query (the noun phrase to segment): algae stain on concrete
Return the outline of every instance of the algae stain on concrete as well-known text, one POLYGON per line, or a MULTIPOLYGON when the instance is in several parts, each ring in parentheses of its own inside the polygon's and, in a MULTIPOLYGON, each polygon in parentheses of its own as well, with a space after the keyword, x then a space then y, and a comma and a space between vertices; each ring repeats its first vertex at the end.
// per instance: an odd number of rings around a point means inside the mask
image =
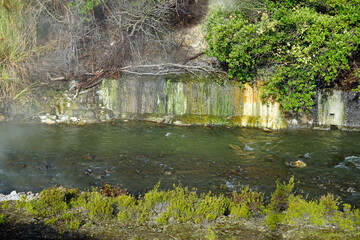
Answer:
POLYGON ((329 126, 333 125, 338 126, 345 126, 345 112, 344 93, 343 91, 335 90, 329 90, 327 91, 323 91, 319 92, 318 97, 318 124, 320 125, 329 126))
POLYGON ((196 77, 184 74, 180 76, 169 76, 166 78, 153 77, 143 78, 127 78, 119 80, 108 80, 104 81, 101 87, 101 98, 107 108, 115 112, 117 116, 132 116, 141 115, 141 119, 148 120, 168 119, 168 122, 180 124, 209 124, 233 126, 256 127, 266 127, 274 129, 286 128, 286 124, 279 103, 262 103, 260 99, 258 91, 253 87, 248 85, 241 89, 237 84, 230 82, 221 82, 218 80, 205 77, 196 77))

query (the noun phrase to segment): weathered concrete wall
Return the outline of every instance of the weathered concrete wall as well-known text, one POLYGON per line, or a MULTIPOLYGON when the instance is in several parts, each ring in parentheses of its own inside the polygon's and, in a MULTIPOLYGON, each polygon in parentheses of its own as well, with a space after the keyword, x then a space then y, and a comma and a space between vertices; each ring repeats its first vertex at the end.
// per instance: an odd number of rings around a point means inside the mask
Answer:
POLYGON ((151 78, 131 78, 131 77, 119 80, 108 80, 103 82, 100 93, 104 105, 108 109, 112 110, 118 118, 122 119, 131 118, 139 118, 152 121, 162 121, 181 125, 188 124, 208 124, 234 126, 259 127, 265 127, 274 129, 278 129, 286 127, 285 121, 279 104, 275 102, 263 103, 260 101, 259 92, 254 88, 246 85, 242 88, 233 83, 219 83, 214 80, 203 78, 193 79, 190 75, 186 75, 181 78, 163 79, 157 77, 151 78))
POLYGON ((194 78, 191 74, 174 77, 125 77, 119 80, 106 80, 97 88, 81 93, 74 99, 75 91, 67 91, 68 87, 61 89, 44 91, 38 99, 24 100, 18 103, 10 102, 0 102, 0 121, 13 120, 48 123, 48 124, 65 123, 83 124, 117 120, 143 120, 181 125, 217 125, 251 127, 278 129, 289 127, 318 127, 326 129, 333 127, 350 129, 355 128, 360 129, 360 99, 356 93, 337 90, 327 90, 319 91, 315 99, 315 104, 310 114, 285 118, 285 114, 281 109, 279 103, 271 102, 264 103, 260 101, 259 91, 254 87, 247 85, 241 87, 234 82, 223 82, 218 79, 212 79, 207 76, 194 78))
POLYGON ((312 117, 313 121, 312 125, 316 126, 327 127, 350 128, 360 128, 360 100, 358 95, 354 92, 349 91, 337 90, 331 89, 333 90, 325 90, 319 91, 316 97, 315 101, 315 105, 312 112, 312 117))

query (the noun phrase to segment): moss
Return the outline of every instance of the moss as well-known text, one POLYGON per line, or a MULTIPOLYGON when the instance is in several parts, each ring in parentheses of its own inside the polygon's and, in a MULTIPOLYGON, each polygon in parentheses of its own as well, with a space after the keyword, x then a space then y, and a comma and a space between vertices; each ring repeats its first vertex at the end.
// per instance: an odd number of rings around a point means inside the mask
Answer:
POLYGON ((102 81, 100 90, 101 90, 103 101, 107 108, 112 109, 110 110, 116 111, 116 110, 118 106, 118 97, 117 99, 118 93, 118 87, 119 81, 117 80, 110 79, 106 79, 102 81))

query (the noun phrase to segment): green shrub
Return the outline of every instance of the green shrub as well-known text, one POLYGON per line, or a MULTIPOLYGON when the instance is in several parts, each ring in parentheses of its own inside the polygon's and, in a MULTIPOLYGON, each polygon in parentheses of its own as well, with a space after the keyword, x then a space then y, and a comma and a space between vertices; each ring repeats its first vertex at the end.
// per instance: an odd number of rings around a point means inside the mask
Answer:
POLYGON ((9 205, 7 201, 6 202, 2 202, 1 205, 1 209, 8 209, 9 207, 9 205))
POLYGON ((238 205, 240 204, 233 204, 231 207, 231 212, 230 216, 236 219, 241 219, 243 218, 247 220, 250 216, 251 215, 250 210, 246 205, 247 204, 238 205))
POLYGON ((263 195, 261 192, 256 192, 251 190, 249 186, 244 187, 246 188, 240 190, 240 193, 234 192, 233 195, 233 200, 237 205, 241 206, 242 209, 245 210, 245 208, 249 210, 249 213, 254 214, 258 214, 262 212, 264 210, 263 195))
POLYGON ((333 223, 338 225, 340 228, 345 230, 352 231, 356 228, 359 229, 360 223, 360 210, 356 209, 352 210, 350 205, 348 204, 344 204, 343 211, 341 212, 339 211, 335 212, 335 214, 333 218, 333 223))
POLYGON ((285 217, 286 221, 290 224, 296 224, 300 222, 303 222, 308 224, 312 224, 316 226, 320 226, 325 224, 329 220, 325 218, 326 214, 326 208, 324 205, 312 200, 308 201, 304 199, 300 196, 293 196, 290 197, 288 209, 286 210, 285 217))
MULTIPOLYGON (((238 193, 235 192, 231 198, 221 195, 215 196, 210 193, 198 195, 196 190, 174 185, 172 190, 159 190, 160 183, 138 200, 133 196, 125 194, 107 197, 102 194, 95 189, 91 192, 87 191, 78 194, 77 190, 53 187, 41 192, 38 200, 27 201, 25 196, 15 204, 9 204, 9 207, 25 208, 30 213, 42 219, 45 224, 55 226, 62 231, 79 229, 81 225, 84 228, 103 222, 115 224, 114 217, 120 224, 157 224, 162 226, 172 223, 214 224, 221 222, 227 219, 233 222, 256 215, 260 221, 272 231, 276 230, 279 225, 292 225, 292 227, 311 225, 326 227, 337 227, 351 233, 359 230, 360 222, 360 210, 351 208, 348 204, 343 204, 343 211, 339 210, 339 199, 330 194, 321 197, 319 201, 305 199, 292 193, 294 186, 294 176, 286 183, 277 182, 277 187, 272 195, 270 203, 265 207, 263 201, 263 194, 253 191, 247 186, 238 193), (221 217, 221 221, 216 221, 221 217)), ((0 214, 0 223, 5 221, 5 214, 0 214)))
POLYGON ((66 189, 62 187, 52 187, 52 188, 45 190, 41 192, 38 200, 31 200, 25 204, 25 208, 30 212, 35 215, 42 216, 52 215, 56 215, 60 214, 68 209, 68 204, 72 201, 70 200, 76 196, 77 191, 73 189, 66 189))
POLYGON ((226 210, 229 208, 230 204, 230 200, 222 195, 218 196, 211 196, 211 192, 207 194, 202 194, 200 197, 200 202, 198 202, 195 206, 194 218, 193 219, 195 223, 197 223, 201 220, 205 219, 208 221, 213 221, 217 219, 219 217, 224 215, 226 210))
MULTIPOLYGON (((161 206, 169 200, 170 196, 170 191, 159 191, 160 183, 160 181, 152 190, 148 192, 144 195, 143 199, 139 200, 138 205, 138 209, 140 216, 139 215, 139 220, 140 222, 144 222, 149 219, 153 217, 155 215, 160 213, 158 211, 163 211, 162 209, 158 210, 155 208, 161 206)), ((166 217, 162 220, 165 221, 166 217)))
POLYGON ((290 196, 294 196, 292 192, 295 185, 294 181, 294 177, 291 177, 288 184, 284 183, 280 183, 278 180, 276 183, 277 187, 276 189, 272 195, 270 204, 269 204, 268 208, 273 210, 276 212, 283 211, 287 209, 288 208, 289 200, 290 196))
POLYGON ((278 226, 278 225, 283 223, 285 219, 284 215, 282 213, 278 213, 274 211, 269 209, 265 209, 264 211, 266 215, 266 218, 264 224, 266 226, 272 231, 276 230, 278 226))
POLYGON ((327 193, 329 194, 321 196, 320 201, 319 199, 319 204, 323 205, 326 209, 329 214, 331 214, 335 212, 336 211, 338 211, 340 198, 335 198, 333 194, 327 193))
POLYGON ((113 199, 112 202, 116 207, 117 209, 117 219, 121 222, 127 222, 134 219, 136 217, 137 213, 137 201, 134 196, 126 195, 121 195, 113 199))
POLYGON ((162 223, 166 223, 170 220, 181 222, 187 222, 194 218, 195 214, 195 205, 199 198, 194 188, 191 192, 187 187, 175 186, 174 184, 174 190, 170 191, 169 192, 168 207, 167 205, 166 211, 162 213, 157 221, 162 223))
POLYGON ((311 108, 313 104, 313 98, 317 88, 332 86, 341 78, 345 78, 348 71, 359 69, 350 59, 355 58, 360 44, 360 2, 356 0, 328 1, 312 0, 308 1, 255 1, 247 5, 241 4, 235 9, 224 9, 216 11, 210 15, 206 25, 206 40, 209 46, 208 54, 217 57, 228 69, 229 77, 244 82, 254 83, 260 79, 263 81, 261 89, 263 99, 271 98, 279 101, 285 110, 303 111, 311 108))
POLYGON ((111 218, 113 217, 113 208, 111 204, 111 199, 103 196, 103 195, 97 192, 91 192, 93 193, 89 194, 85 208, 88 212, 89 217, 91 220, 95 220, 99 221, 111 218))

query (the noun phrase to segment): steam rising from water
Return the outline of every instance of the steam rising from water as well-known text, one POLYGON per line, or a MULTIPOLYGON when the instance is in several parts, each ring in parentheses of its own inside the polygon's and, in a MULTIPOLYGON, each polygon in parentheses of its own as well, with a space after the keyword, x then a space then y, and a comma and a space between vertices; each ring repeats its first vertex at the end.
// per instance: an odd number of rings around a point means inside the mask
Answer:
POLYGON ((173 184, 181 182, 184 186, 195 187, 201 191, 224 192, 227 185, 229 192, 247 184, 268 193, 275 189, 275 180, 287 181, 293 174, 298 181, 297 189, 313 196, 332 192, 351 201, 360 201, 360 178, 359 174, 360 154, 358 147, 359 132, 292 130, 265 132, 255 129, 236 128, 232 129, 222 128, 183 127, 157 126, 153 124, 128 122, 114 125, 102 124, 80 126, 59 125, 55 126, 0 124, 0 193, 9 193, 13 190, 38 192, 51 186, 60 185, 71 187, 88 188, 92 186, 101 186, 105 183, 123 185, 131 192, 141 192, 150 189, 160 181, 163 188, 171 188, 173 184), (298 160, 306 162, 306 167, 300 169, 287 164, 298 160), (342 161, 336 160, 335 155, 343 155, 342 161))

